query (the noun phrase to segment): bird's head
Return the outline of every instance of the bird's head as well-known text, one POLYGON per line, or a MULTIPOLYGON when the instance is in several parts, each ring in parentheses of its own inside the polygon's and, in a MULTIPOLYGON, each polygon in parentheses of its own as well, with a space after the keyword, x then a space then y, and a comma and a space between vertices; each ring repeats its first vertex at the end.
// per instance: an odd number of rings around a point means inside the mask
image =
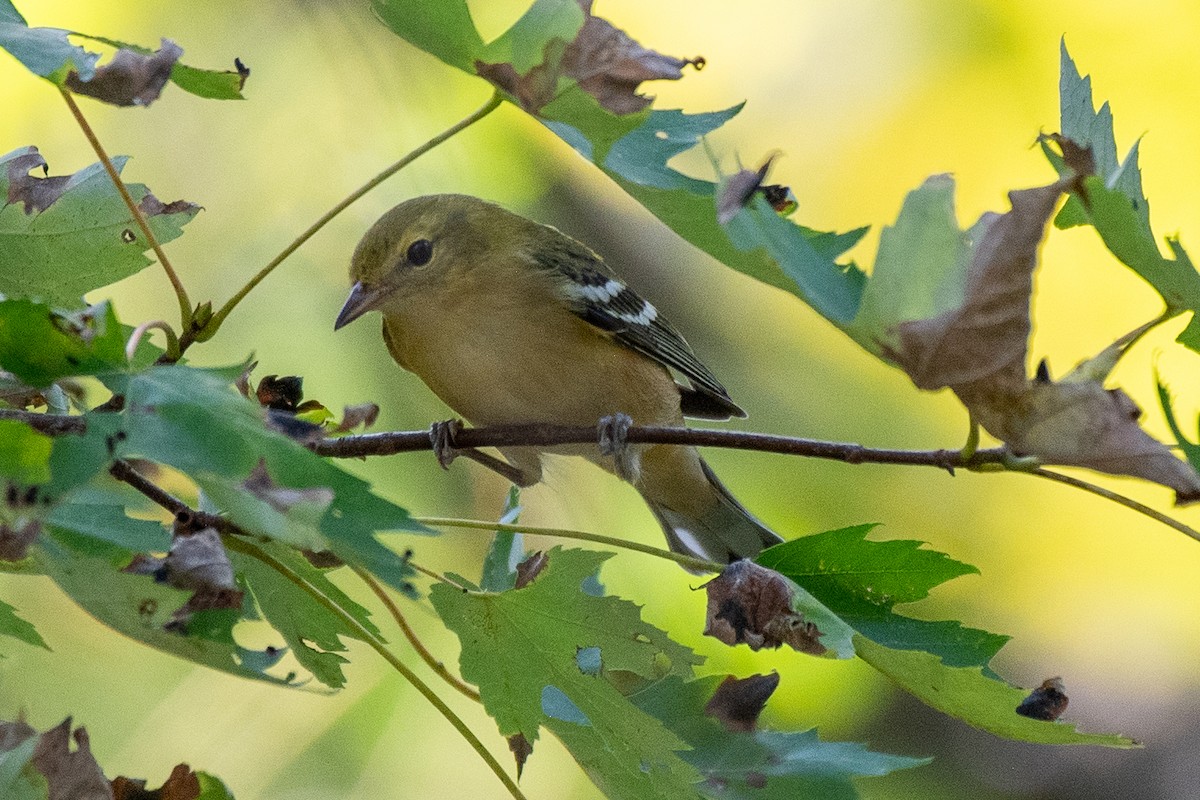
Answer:
POLYGON ((448 194, 426 196, 404 202, 384 214, 366 233, 353 254, 350 271, 352 290, 335 322, 335 331, 372 310, 401 315, 414 303, 436 303, 452 296, 453 287, 462 286, 472 273, 487 269, 499 253, 513 252, 513 245, 529 234, 524 229, 534 224, 493 204, 469 196, 448 194))

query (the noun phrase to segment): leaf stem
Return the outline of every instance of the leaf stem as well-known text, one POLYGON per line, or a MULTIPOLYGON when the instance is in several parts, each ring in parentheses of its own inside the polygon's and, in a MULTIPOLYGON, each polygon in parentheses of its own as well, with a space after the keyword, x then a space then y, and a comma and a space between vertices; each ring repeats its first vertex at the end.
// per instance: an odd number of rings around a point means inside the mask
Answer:
POLYGON ((626 549, 650 555, 677 563, 689 569, 718 573, 725 569, 724 565, 640 543, 609 536, 576 530, 518 524, 508 524, 486 521, 439 517, 414 517, 414 521, 428 526, 457 528, 493 532, 499 531, 540 535, 590 542, 626 549))
POLYGON ((185 333, 191 329, 192 307, 186 291, 182 283, 154 234, 151 230, 145 217, 132 197, 111 160, 68 89, 60 87, 60 91, 68 107, 129 210, 134 220, 156 255, 172 286, 180 306, 181 320, 181 328, 185 333))
POLYGON ((295 239, 255 275, 214 314, 210 322, 200 331, 192 335, 185 331, 182 345, 184 350, 194 341, 205 341, 213 336, 230 313, 248 294, 278 266, 336 216, 377 186, 418 158, 485 117, 501 105, 503 97, 496 91, 485 104, 471 114, 419 146, 379 173, 334 206, 295 239))
POLYGON ((443 662, 435 658, 419 639, 403 614, 384 588, 369 572, 355 565, 350 565, 351 570, 369 587, 388 611, 419 657, 428 665, 431 670, 463 695, 477 702, 481 700, 479 693, 473 688, 449 671, 443 662))
POLYGON ((1038 467, 1026 470, 1018 470, 1086 491, 1124 506, 1153 519, 1200 542, 1200 531, 1185 524, 1136 500, 1075 477, 1038 467))

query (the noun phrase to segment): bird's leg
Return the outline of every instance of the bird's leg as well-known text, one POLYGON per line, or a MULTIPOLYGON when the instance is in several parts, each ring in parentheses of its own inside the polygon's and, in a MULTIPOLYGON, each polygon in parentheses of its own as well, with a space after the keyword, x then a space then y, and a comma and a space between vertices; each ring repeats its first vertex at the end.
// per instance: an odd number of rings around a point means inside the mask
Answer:
POLYGON ((453 419, 435 423, 430 428, 430 438, 433 450, 439 464, 444 469, 448 469, 453 460, 460 455, 470 459, 492 470, 516 485, 523 488, 534 485, 538 479, 527 475, 525 471, 501 459, 471 448, 461 449, 456 446, 454 441, 457 434, 464 427, 461 420, 453 419))
POLYGON ((614 463, 614 471, 617 476, 631 483, 636 483, 640 473, 639 457, 628 449, 628 431, 634 424, 631 417, 623 413, 617 413, 600 419, 598 423, 598 445, 602 455, 612 456, 614 463))

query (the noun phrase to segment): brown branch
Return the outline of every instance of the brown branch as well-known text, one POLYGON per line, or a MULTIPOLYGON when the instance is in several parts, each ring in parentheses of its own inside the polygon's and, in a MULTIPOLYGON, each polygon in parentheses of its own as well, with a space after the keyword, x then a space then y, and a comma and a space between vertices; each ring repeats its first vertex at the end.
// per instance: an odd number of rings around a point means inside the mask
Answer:
MULTIPOLYGON (((852 464, 867 463, 930 466, 953 472, 956 468, 976 468, 990 464, 1003 465, 1011 456, 1005 448, 983 449, 965 458, 958 449, 908 450, 868 448, 862 445, 759 433, 678 427, 635 426, 628 429, 627 440, 629 444, 679 444, 749 450, 836 460, 852 464)), ((502 425, 483 428, 465 428, 455 434, 454 445, 461 449, 485 447, 544 446, 597 443, 596 428, 546 425, 502 425)), ((362 457, 428 450, 431 446, 429 434, 424 431, 363 434, 319 441, 309 447, 319 455, 338 458, 362 457)))
POLYGON ((11 420, 25 423, 38 432, 51 436, 57 436, 69 434, 82 434, 86 429, 86 421, 83 417, 33 412, 17 409, 0 409, 0 420, 11 420))

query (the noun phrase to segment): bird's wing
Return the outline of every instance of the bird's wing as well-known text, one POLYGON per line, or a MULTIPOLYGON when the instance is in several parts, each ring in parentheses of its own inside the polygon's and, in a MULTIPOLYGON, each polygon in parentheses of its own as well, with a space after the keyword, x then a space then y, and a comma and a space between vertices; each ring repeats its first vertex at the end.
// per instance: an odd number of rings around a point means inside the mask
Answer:
POLYGON ((676 371, 688 380, 692 388, 681 387, 681 407, 685 416, 718 419, 747 416, 732 400, 727 391, 711 372, 696 356, 682 336, 654 307, 616 277, 597 255, 578 242, 563 236, 556 246, 540 253, 537 260, 543 268, 554 270, 561 278, 560 284, 576 315, 622 344, 676 371))

